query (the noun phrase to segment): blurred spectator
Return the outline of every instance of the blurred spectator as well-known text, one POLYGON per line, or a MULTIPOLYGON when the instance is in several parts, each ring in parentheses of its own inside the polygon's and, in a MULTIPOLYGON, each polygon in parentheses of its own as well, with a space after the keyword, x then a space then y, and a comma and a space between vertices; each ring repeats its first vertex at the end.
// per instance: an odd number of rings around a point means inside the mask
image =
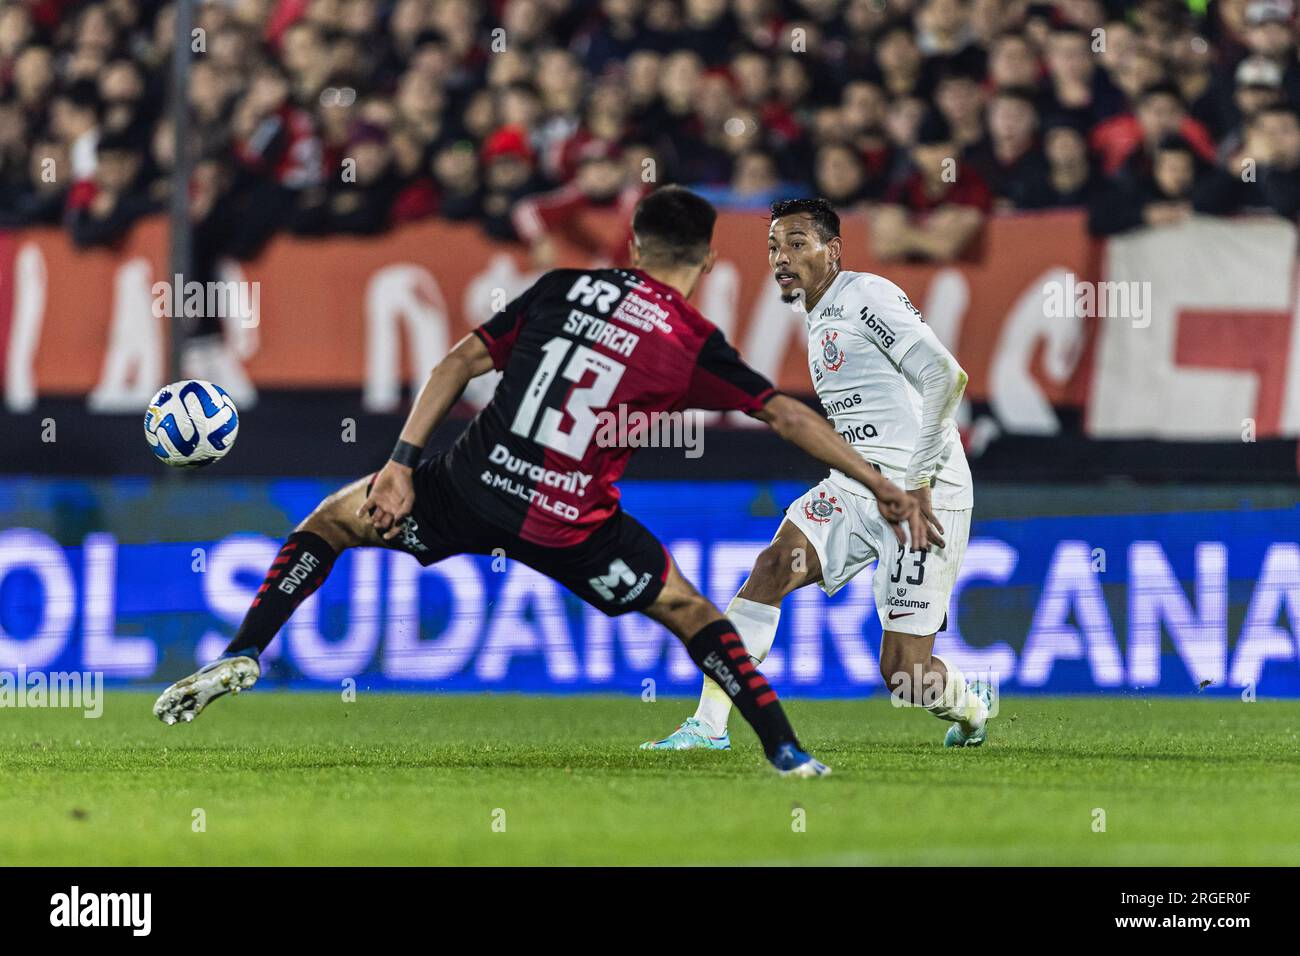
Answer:
POLYGON ((1090 126, 1124 110, 1124 97, 1111 81, 1105 71, 1098 68, 1098 61, 1091 48, 1091 39, 1082 29, 1062 25, 1052 30, 1048 37, 1046 52, 1047 79, 1043 105, 1045 111, 1056 114, 1074 114, 1090 126))
POLYGON ((644 37, 639 24, 644 0, 600 0, 600 7, 603 17, 596 19, 578 39, 576 50, 586 68, 593 75, 599 75, 609 64, 622 62, 644 45, 644 37))
POLYGON ((951 129, 955 143, 963 156, 969 156, 981 146, 985 136, 983 115, 985 99, 976 75, 959 69, 952 69, 941 74, 936 83, 933 100, 951 129))
POLYGON ((1271 60, 1284 70, 1283 85, 1292 104, 1300 101, 1300 64, 1296 59, 1295 12, 1292 0, 1249 0, 1245 7, 1245 23, 1242 38, 1249 54, 1271 60))
POLYGON ((98 76, 98 95, 102 106, 101 119, 103 128, 108 132, 129 134, 142 143, 147 136, 153 116, 145 101, 145 82, 143 74, 134 61, 124 58, 111 61, 98 76))
POLYGON ((731 185, 732 202, 744 208, 767 208, 775 199, 780 198, 783 187, 774 158, 770 154, 753 148, 737 157, 731 185))
POLYGON ((1228 168, 1240 171, 1233 181, 1237 188, 1237 200, 1240 206, 1258 209, 1266 209, 1293 221, 1300 213, 1300 122, 1295 111, 1288 106, 1278 103, 1257 111, 1247 123, 1245 142, 1228 168))
POLYGON ((343 174, 329 179, 326 186, 312 188, 303 199, 294 221, 295 231, 304 234, 346 233, 363 235, 377 233, 388 227, 391 210, 401 184, 395 171, 392 153, 386 132, 378 126, 360 120, 354 126, 345 150, 343 174))
POLYGON ((1166 81, 1146 88, 1138 95, 1135 111, 1105 121, 1093 129, 1090 145, 1101 154, 1103 169, 1110 176, 1127 166, 1138 172, 1149 170, 1156 145, 1168 137, 1177 134, 1187 141, 1202 159, 1212 163, 1214 156, 1214 143, 1205 127, 1190 117, 1176 87, 1166 81))
POLYGON ((29 118, 36 118, 45 112, 55 81, 53 54, 47 46, 32 45, 23 49, 14 62, 10 74, 10 79, 15 97, 29 118))
POLYGON ((1087 206, 1104 185, 1091 161, 1084 133, 1086 125, 1075 117, 1069 116, 1048 117, 1044 125, 1043 140, 1043 153, 1045 168, 1036 172, 1033 178, 1026 183, 1017 201, 1018 209, 1040 209, 1087 206))
POLYGON ((323 177, 321 146, 310 114, 296 106, 290 98, 290 82, 282 70, 268 63, 251 79, 249 89, 233 114, 234 158, 237 169, 236 185, 227 201, 234 200, 229 223, 230 239, 225 251, 239 260, 254 257, 277 229, 293 221, 301 191, 319 186, 323 177))
POLYGON ((905 21, 897 21, 880 33, 877 39, 876 52, 876 64, 882 76, 882 84, 890 98, 917 94, 924 96, 929 93, 924 67, 924 58, 913 31, 905 21))
POLYGON ((479 174, 479 165, 473 144, 466 140, 461 140, 439 151, 433 159, 433 172, 438 199, 438 211, 442 217, 454 221, 478 219, 482 212, 482 186, 479 174))
POLYGON ((12 99, 0 99, 0 194, 9 194, 13 190, 20 190, 26 185, 28 176, 27 159, 27 144, 28 132, 26 128, 25 116, 20 104, 12 99))
POLYGON ((999 205, 1006 207, 1024 207, 1027 202, 1027 192, 1033 182, 1041 182, 1046 176, 1046 162, 1037 147, 1038 115, 1032 90, 1007 87, 998 91, 990 101, 987 112, 989 133, 987 143, 971 157, 971 161, 985 179, 999 205))
POLYGON ((919 125, 911 151, 912 172, 887 190, 883 203, 871 219, 871 240, 875 254, 885 260, 907 258, 943 262, 950 261, 970 252, 992 204, 992 197, 986 182, 974 168, 956 158, 956 145, 947 122, 936 112, 929 112, 919 125))
POLYGON ((1123 178, 1094 197, 1090 210, 1089 227, 1095 235, 1109 235, 1144 226, 1158 227, 1176 225, 1186 221, 1194 212, 1223 213, 1232 210, 1233 199, 1230 181, 1203 161, 1189 143, 1179 135, 1172 133, 1160 140, 1152 154, 1149 172, 1137 172, 1123 178))
POLYGON ((1275 62, 1265 57, 1251 56, 1242 60, 1235 69, 1232 97, 1225 110, 1231 117, 1223 126, 1223 135, 1218 148, 1218 158, 1230 163, 1231 158, 1242 146, 1246 127, 1262 110, 1283 103, 1282 83, 1283 71, 1275 62))
POLYGON ((32 225, 51 225, 59 223, 63 215, 68 186, 65 178, 60 178, 58 170, 67 170, 69 163, 66 148, 58 140, 51 138, 38 138, 32 143, 27 159, 26 178, 20 182, 16 178, 8 184, 0 194, 0 227, 18 227, 32 225))
POLYGON ((55 96, 51 106, 51 127, 68 151, 73 181, 87 181, 94 175, 97 162, 97 146, 99 135, 99 101, 95 84, 89 80, 79 80, 55 96))
POLYGON ((1022 33, 1008 32, 998 36, 991 42, 987 76, 993 89, 1008 87, 1037 87, 1040 77, 1040 67, 1032 45, 1022 33))
POLYGON ((961 54, 972 48, 975 38, 969 22, 969 5, 963 0, 923 0, 915 19, 917 46, 926 57, 939 55, 949 57, 961 54))
POLYGON ((525 131, 516 127, 503 127, 488 138, 483 147, 481 160, 485 171, 482 210, 486 232, 494 238, 523 241, 523 237, 517 233, 513 218, 514 205, 530 194, 539 191, 542 181, 535 168, 535 155, 525 131))
POLYGON ((578 155, 578 168, 571 183, 551 192, 522 199, 513 206, 512 221, 516 235, 530 247, 538 268, 552 268, 556 261, 554 238, 558 233, 580 247, 619 263, 625 258, 625 234, 611 245, 591 234, 582 220, 583 214, 593 209, 616 208, 623 220, 630 224, 632 212, 645 190, 630 178, 619 149, 615 144, 594 139, 583 146, 578 155))
POLYGON ((814 184, 816 194, 829 200, 841 211, 853 209, 867 200, 879 198, 883 193, 883 183, 870 177, 861 154, 850 146, 842 143, 831 143, 820 148, 816 156, 814 184))
POLYGON ((82 247, 111 245, 124 237, 136 220, 158 208, 141 182, 142 161, 140 145, 126 133, 117 132, 104 134, 97 142, 97 161, 92 183, 82 183, 84 197, 74 202, 69 214, 69 226, 74 242, 82 247))

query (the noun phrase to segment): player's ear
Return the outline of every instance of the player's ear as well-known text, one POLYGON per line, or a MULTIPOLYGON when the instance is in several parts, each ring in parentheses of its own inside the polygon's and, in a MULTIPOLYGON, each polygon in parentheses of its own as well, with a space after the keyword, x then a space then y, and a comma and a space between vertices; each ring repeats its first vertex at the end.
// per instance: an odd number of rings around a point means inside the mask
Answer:
POLYGON ((632 267, 638 267, 640 263, 639 248, 634 238, 628 238, 628 258, 629 262, 632 267))
POLYGON ((831 263, 837 263, 841 260, 843 243, 841 237, 835 235, 827 244, 831 263))
POLYGON ((702 274, 706 274, 711 271, 716 261, 717 253, 716 248, 710 247, 704 261, 702 274))

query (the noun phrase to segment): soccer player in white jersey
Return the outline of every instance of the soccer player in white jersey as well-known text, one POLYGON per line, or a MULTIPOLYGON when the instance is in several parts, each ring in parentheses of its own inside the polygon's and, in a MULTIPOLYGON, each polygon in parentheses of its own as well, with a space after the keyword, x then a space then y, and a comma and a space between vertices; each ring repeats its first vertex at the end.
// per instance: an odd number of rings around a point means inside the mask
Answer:
MULTIPOLYGON (((756 665, 765 658, 776 636, 782 600, 794 590, 817 582, 829 596, 874 563, 874 597, 883 632, 879 665, 887 686, 901 703, 921 707, 948 723, 944 746, 977 746, 984 743, 993 690, 985 681, 968 682, 953 662, 933 655, 935 635, 945 627, 949 599, 967 546, 973 498, 971 477, 953 417, 968 378, 898 285, 878 275, 842 270, 839 216, 825 199, 774 202, 768 242, 769 264, 784 301, 803 307, 807 319, 809 368, 818 398, 838 431, 867 461, 913 496, 926 523, 925 540, 901 545, 866 487, 836 470, 790 506, 771 544, 759 555, 748 579, 726 610, 756 665)), ((706 677, 697 713, 666 738, 641 745, 647 749, 730 749, 727 725, 731 704, 722 690, 706 677)))

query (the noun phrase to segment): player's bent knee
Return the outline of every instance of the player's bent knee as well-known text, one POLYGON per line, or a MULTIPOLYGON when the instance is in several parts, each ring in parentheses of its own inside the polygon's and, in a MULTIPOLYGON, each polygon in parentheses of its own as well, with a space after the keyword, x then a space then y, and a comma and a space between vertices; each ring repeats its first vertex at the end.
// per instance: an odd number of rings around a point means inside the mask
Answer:
POLYGON ((927 686, 936 683, 937 673, 932 671, 930 664, 931 655, 930 646, 933 639, 903 635, 892 635, 883 639, 880 658, 880 671, 888 692, 906 702, 920 704, 933 697, 935 690, 927 686))
POLYGON ((749 577, 737 595, 742 598, 763 603, 777 603, 796 588, 803 575, 797 568, 797 555, 783 545, 772 543, 760 553, 754 564, 749 577))
POLYGON ((722 616, 714 604, 683 579, 674 580, 670 576, 670 581, 655 601, 645 612, 648 616, 662 624, 684 642, 708 624, 722 616))
POLYGON ((367 524, 355 515, 355 509, 363 498, 357 498, 351 487, 335 493, 324 499, 310 515, 298 526, 298 530, 317 534, 338 551, 372 542, 367 541, 367 524))

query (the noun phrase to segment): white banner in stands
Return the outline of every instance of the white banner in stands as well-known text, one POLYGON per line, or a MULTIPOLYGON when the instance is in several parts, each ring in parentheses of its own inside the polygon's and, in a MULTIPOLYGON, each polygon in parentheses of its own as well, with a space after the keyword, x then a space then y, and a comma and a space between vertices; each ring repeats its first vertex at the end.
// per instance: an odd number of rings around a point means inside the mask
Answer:
POLYGON ((1107 309, 1123 296, 1097 294, 1099 328, 1086 425, 1088 433, 1097 438, 1148 438, 1172 440, 1253 440, 1256 435, 1300 435, 1300 316, 1296 288, 1296 225, 1279 219, 1236 221, 1196 217, 1184 224, 1113 238, 1107 243, 1102 284, 1106 290, 1149 290, 1148 297, 1131 296, 1142 308, 1107 309))

